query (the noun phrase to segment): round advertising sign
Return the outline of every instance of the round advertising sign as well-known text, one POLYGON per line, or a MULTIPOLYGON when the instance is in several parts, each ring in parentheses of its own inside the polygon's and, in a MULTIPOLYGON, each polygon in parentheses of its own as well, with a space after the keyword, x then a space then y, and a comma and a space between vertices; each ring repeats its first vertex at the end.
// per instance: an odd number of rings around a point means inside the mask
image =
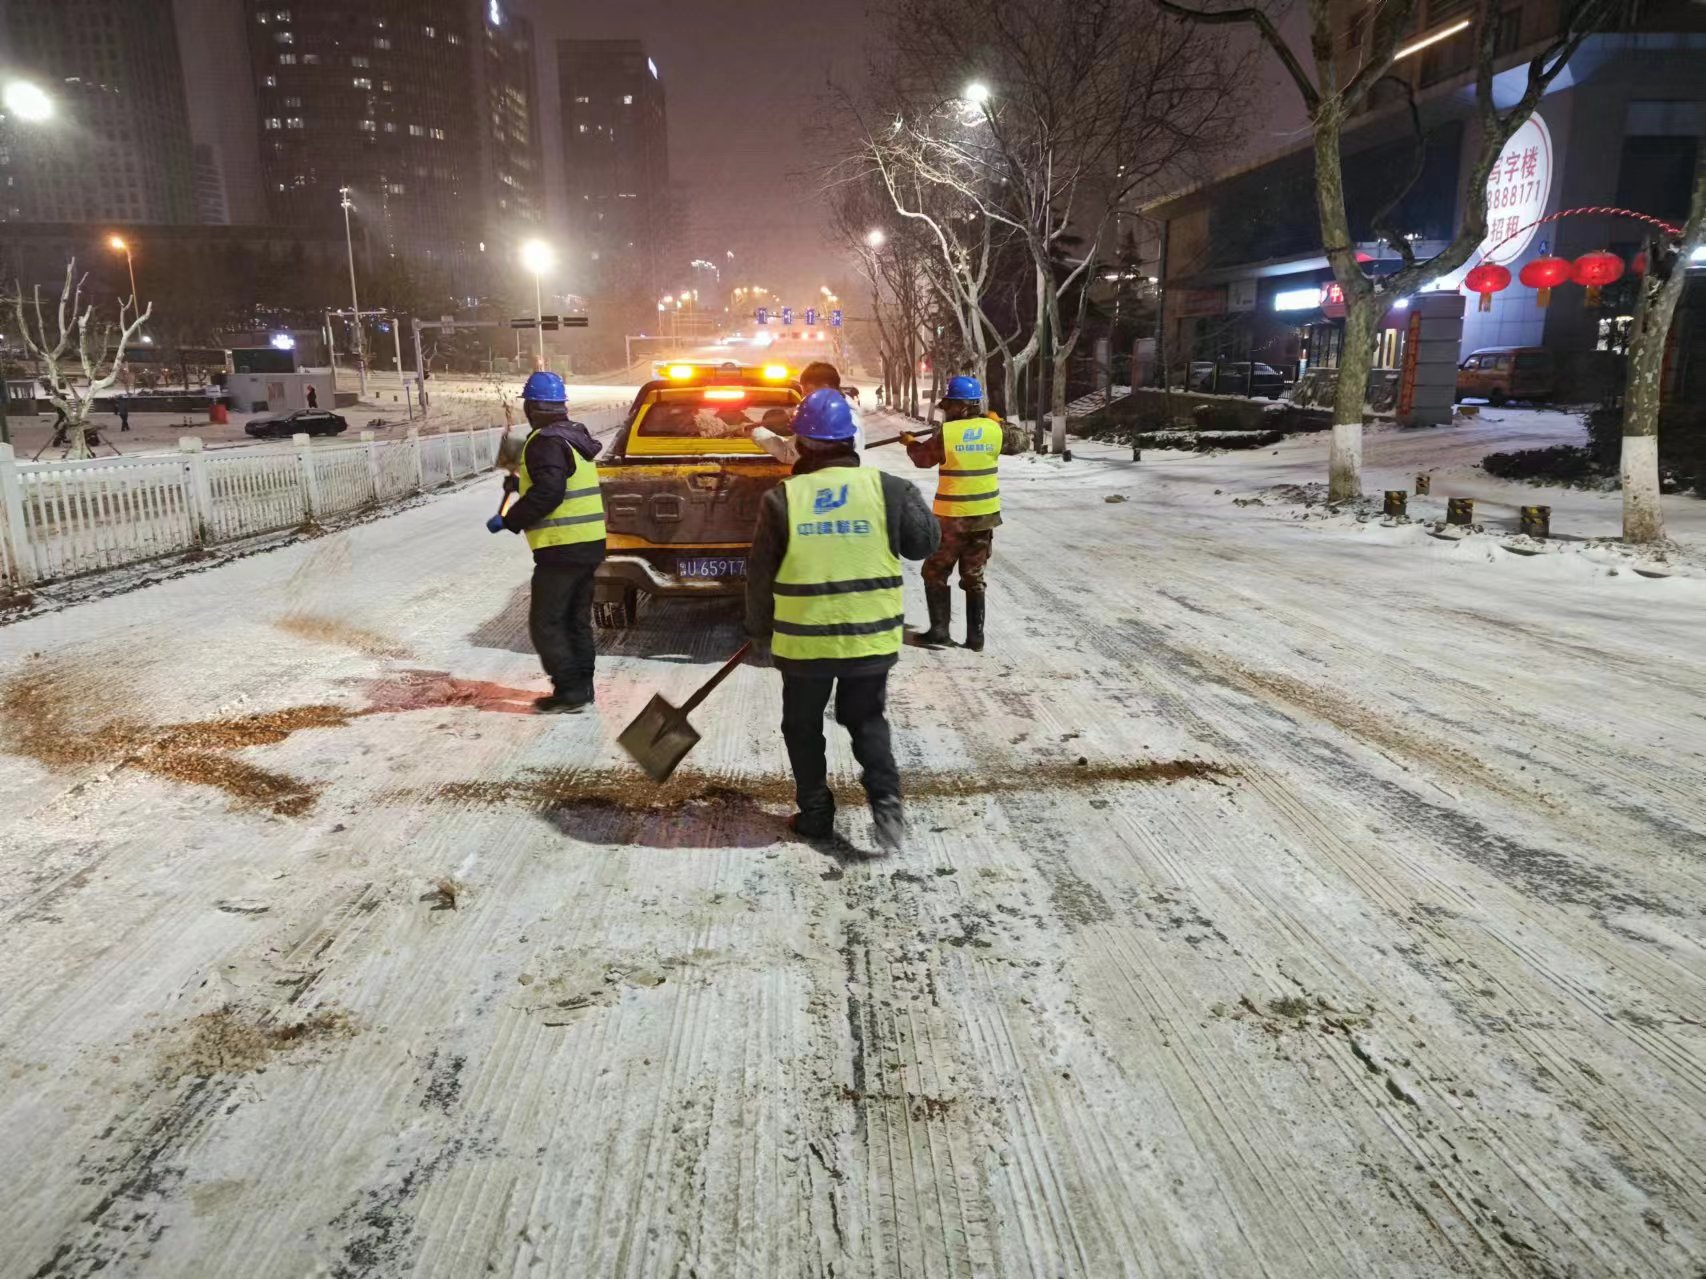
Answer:
POLYGON ((1546 214, 1553 177, 1553 152, 1549 129, 1537 112, 1520 126, 1505 145, 1487 179, 1488 234, 1470 260, 1512 265, 1527 250, 1538 228, 1531 225, 1546 214))

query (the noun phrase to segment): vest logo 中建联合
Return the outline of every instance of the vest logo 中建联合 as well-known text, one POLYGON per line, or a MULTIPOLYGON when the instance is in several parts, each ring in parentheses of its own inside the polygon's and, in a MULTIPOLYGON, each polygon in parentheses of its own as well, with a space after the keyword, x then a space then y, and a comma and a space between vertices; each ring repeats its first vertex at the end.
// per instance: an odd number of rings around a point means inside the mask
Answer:
POLYGON ((814 498, 813 511, 819 514, 845 506, 848 499, 848 485, 842 485, 838 493, 835 489, 827 488, 817 490, 814 498))

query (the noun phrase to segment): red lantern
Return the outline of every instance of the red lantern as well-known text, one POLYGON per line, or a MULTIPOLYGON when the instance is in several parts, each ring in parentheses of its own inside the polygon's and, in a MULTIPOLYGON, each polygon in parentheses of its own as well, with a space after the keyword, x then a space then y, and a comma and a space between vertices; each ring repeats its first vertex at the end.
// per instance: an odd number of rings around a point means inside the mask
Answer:
POLYGON ((1542 308, 1548 305, 1552 289, 1570 280, 1572 273, 1572 265, 1568 260, 1554 256, 1545 256, 1534 260, 1523 266, 1519 275, 1520 283, 1537 291, 1537 305, 1542 308))
POLYGON ((1580 256, 1574 263, 1572 280, 1587 287, 1586 304, 1590 308, 1599 306, 1601 288, 1617 281, 1624 273, 1624 264, 1621 258, 1607 251, 1596 251, 1580 256))
POLYGON ((1484 262, 1470 270, 1464 280, 1464 287, 1480 295, 1478 310, 1485 312, 1491 310, 1491 295, 1508 287, 1512 279, 1510 271, 1502 265, 1484 262))
POLYGON ((1647 252, 1643 249, 1637 253, 1631 265, 1631 273, 1636 276, 1645 276, 1647 268, 1647 252))

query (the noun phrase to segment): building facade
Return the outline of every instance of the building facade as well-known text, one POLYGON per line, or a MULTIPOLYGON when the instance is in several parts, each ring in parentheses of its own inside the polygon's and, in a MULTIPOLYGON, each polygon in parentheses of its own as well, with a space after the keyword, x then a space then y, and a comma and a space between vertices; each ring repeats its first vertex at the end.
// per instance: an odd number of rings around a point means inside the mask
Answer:
MULTIPOLYGON (((1465 266, 1430 287, 1457 290, 1468 267, 1485 260, 1505 265, 1515 277, 1526 263, 1546 253, 1571 259, 1595 249, 1610 249, 1631 263, 1642 244, 1643 224, 1610 215, 1543 220, 1568 209, 1626 208, 1678 225, 1685 219, 1695 154, 1706 138, 1706 13, 1685 3, 1631 0, 1611 27, 1587 38, 1526 125, 1506 144, 1488 181, 1488 236, 1465 266)), ((1145 211, 1163 227, 1163 333, 1176 374, 1186 362, 1255 359, 1290 375, 1336 364, 1342 321, 1316 218, 1313 154, 1307 143, 1158 202, 1145 211)), ((1463 218, 1465 182, 1482 146, 1473 91, 1474 6, 1457 0, 1421 0, 1393 71, 1415 90, 1422 127, 1419 177, 1406 188, 1418 156, 1404 89, 1387 83, 1345 135, 1346 208, 1365 269, 1374 275, 1396 268, 1398 256, 1373 225, 1378 216, 1405 235, 1420 259, 1444 248, 1463 218)), ((1514 282, 1483 312, 1470 300, 1461 354, 1492 346, 1546 346, 1560 358, 1617 349, 1627 330, 1629 289, 1608 289, 1599 307, 1589 308, 1582 288, 1566 285, 1542 308, 1534 290, 1514 282)), ((1494 96, 1504 106, 1521 94, 1529 58, 1548 44, 1561 18, 1556 0, 1500 5, 1495 40, 1501 55, 1494 96)), ((1340 74, 1355 73, 1369 8, 1347 3, 1341 10, 1340 74)), ((1407 300, 1399 300, 1383 328, 1376 366, 1396 366, 1401 360, 1407 300)), ((1694 287, 1682 319, 1697 312, 1700 287, 1694 287)), ((1586 363, 1561 358, 1562 368, 1586 363)))
POLYGON ((669 183, 667 103, 659 68, 638 40, 564 40, 557 43, 557 66, 561 107, 566 195, 565 221, 570 243, 571 277, 589 292, 628 290, 649 301, 662 293, 675 252, 675 227, 669 183))
POLYGON ((9 121, 0 126, 0 221, 181 223, 193 220, 195 205, 192 146, 172 0, 2 0, 0 10, 6 72, 37 84, 51 97, 55 111, 47 121, 32 125, 9 121))
POLYGON ((513 273, 515 250, 541 217, 542 189, 531 27, 505 0, 372 0, 357 7, 338 0, 247 0, 250 58, 256 87, 262 179, 272 223, 309 229, 330 227, 343 219, 341 189, 349 188, 354 229, 374 254, 442 275, 461 296, 476 297, 513 273))

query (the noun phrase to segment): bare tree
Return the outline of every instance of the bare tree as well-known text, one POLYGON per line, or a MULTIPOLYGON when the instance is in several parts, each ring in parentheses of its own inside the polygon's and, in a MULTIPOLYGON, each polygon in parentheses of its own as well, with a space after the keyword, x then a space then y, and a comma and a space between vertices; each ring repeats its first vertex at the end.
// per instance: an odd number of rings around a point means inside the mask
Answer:
POLYGON ((1693 255, 1706 246, 1706 145, 1697 146, 1696 165, 1689 217, 1679 239, 1647 246, 1648 269, 1638 285, 1640 291, 1630 336, 1628 380, 1625 396, 1620 465, 1623 500, 1623 540, 1641 543, 1663 540, 1664 531, 1659 482, 1658 437, 1664 362, 1671 324, 1693 255))
MULTIPOLYGON (((1362 64, 1342 76, 1339 36, 1332 19, 1344 10, 1330 0, 1308 0, 1313 78, 1262 7, 1250 6, 1205 10, 1169 0, 1155 0, 1161 9, 1196 24, 1237 24, 1252 27, 1287 72, 1305 103, 1313 131, 1317 212, 1324 250, 1343 294, 1346 313, 1329 464, 1329 497, 1340 501, 1361 495, 1362 410, 1380 322, 1394 301, 1461 267, 1487 236, 1487 181, 1506 143, 1531 114, 1582 41, 1608 13, 1610 0, 1570 0, 1561 32, 1529 62, 1524 92, 1508 110, 1499 111, 1493 93, 1500 8, 1483 0, 1477 3, 1478 46, 1475 87, 1481 148, 1467 175, 1463 218, 1452 241, 1432 259, 1418 260, 1406 236, 1382 225, 1397 199, 1374 219, 1376 229, 1402 259, 1398 271, 1374 279, 1358 265, 1344 194, 1342 136, 1346 124, 1392 67, 1416 0, 1378 0, 1352 19, 1367 26, 1362 64)), ((1419 117, 1411 103, 1412 120, 1419 132, 1419 117)))
POLYGON ((125 349, 152 315, 152 305, 126 320, 135 299, 119 301, 116 329, 111 321, 96 321, 96 304, 91 300, 85 306, 84 287, 88 276, 77 277, 75 259, 69 260, 56 314, 56 330, 51 329, 43 308, 40 285, 33 288, 33 324, 21 287, 15 281, 11 306, 26 348, 44 369, 50 401, 67 416, 71 456, 84 459, 90 455, 84 431, 96 397, 115 383, 121 374, 125 349), (67 368, 73 341, 82 383, 67 368))
POLYGON ((1184 25, 1156 25, 1147 0, 923 0, 897 0, 889 15, 895 52, 893 83, 898 106, 879 144, 905 163, 917 184, 945 188, 1015 236, 1027 255, 1039 297, 1030 350, 1043 350, 1054 362, 1053 412, 1065 415, 1066 369, 1083 328, 1088 282, 1119 211, 1141 190, 1233 142, 1238 130, 1241 100, 1239 58, 1225 46, 1184 25), (1080 247, 1075 259, 1063 260, 1064 241, 1076 235, 1080 247), (1078 299, 1070 315, 1062 314, 1067 297, 1078 299))

